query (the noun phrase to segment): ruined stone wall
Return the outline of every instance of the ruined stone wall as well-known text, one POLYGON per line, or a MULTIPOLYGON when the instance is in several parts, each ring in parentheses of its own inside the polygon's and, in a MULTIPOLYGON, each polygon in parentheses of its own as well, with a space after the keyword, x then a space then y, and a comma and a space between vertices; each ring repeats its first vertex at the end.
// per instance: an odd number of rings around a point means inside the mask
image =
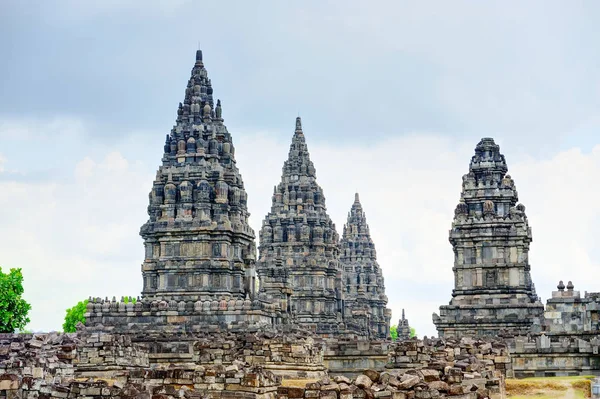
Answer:
POLYGON ((398 342, 391 346, 389 357, 386 368, 404 370, 424 368, 442 370, 447 366, 457 367, 466 372, 473 373, 481 373, 486 379, 496 375, 510 378, 514 376, 508 345, 501 340, 485 339, 475 339, 465 337, 461 339, 443 339, 439 338, 419 340, 414 339, 398 342))
POLYGON ((388 353, 390 349, 391 341, 383 341, 353 340, 346 339, 341 340, 325 339, 324 363, 331 374, 338 375, 343 375, 347 377, 354 377, 364 370, 371 369, 383 371, 388 360, 388 353))
MULTIPOLYGON (((311 397, 319 396, 335 398, 357 391, 355 397, 411 397, 417 392, 425 392, 432 397, 453 396, 467 398, 500 390, 506 370, 498 358, 504 355, 504 349, 493 343, 478 341, 411 340, 397 343, 358 341, 327 342, 308 333, 292 330, 283 332, 262 332, 232 333, 207 331, 204 335, 164 334, 132 334, 124 335, 85 331, 76 334, 0 335, 0 399, 25 398, 74 397, 107 398, 125 397, 150 398, 160 394, 160 398, 199 397, 265 399, 311 397), (335 357, 353 359, 361 356, 378 358, 380 370, 371 370, 351 381, 348 377, 339 375, 331 382, 323 362, 335 357), (305 378, 320 381, 298 392, 279 389, 282 377, 289 379, 305 378), (380 359, 383 353, 387 354, 388 363, 380 359)), ((356 371, 364 371, 360 364, 355 363, 356 371)))
POLYGON ((511 355, 514 372, 517 378, 554 376, 600 375, 600 356, 599 351, 600 339, 596 337, 589 339, 582 339, 575 337, 553 337, 543 335, 536 337, 518 337, 509 343, 509 350, 511 355))
MULTIPOLYGON (((384 398, 396 399, 419 398, 442 398, 447 397, 467 399, 488 398, 504 398, 504 377, 512 375, 511 362, 506 344, 491 340, 476 340, 464 338, 460 340, 426 339, 422 341, 414 339, 390 344, 388 361, 383 372, 373 369, 360 372, 354 379, 339 375, 332 378, 324 378, 300 388, 283 386, 278 389, 278 399, 300 399, 325 398, 329 399, 384 398)), ((346 348, 342 353, 354 350, 346 348)))
POLYGON ((477 378, 472 374, 463 372, 460 368, 449 367, 442 371, 427 369, 401 371, 397 370, 390 370, 380 373, 374 370, 368 370, 352 379, 342 376, 327 378, 308 384, 304 387, 279 387, 277 391, 277 399, 311 399, 315 398, 334 399, 355 399, 376 398, 393 399, 434 398, 475 399, 484 398, 499 399, 504 398, 504 382, 502 377, 484 378, 477 378))
POLYGON ((196 364, 187 364, 165 367, 158 365, 150 367, 147 347, 132 343, 130 337, 104 334, 79 335, 75 334, 19 335, 6 334, 0 336, 0 398, 72 398, 85 396, 91 398, 120 398, 125 397, 148 398, 158 395, 162 398, 198 397, 270 399, 274 397, 281 378, 259 366, 250 365, 234 359, 230 365, 212 364, 207 366, 196 364))

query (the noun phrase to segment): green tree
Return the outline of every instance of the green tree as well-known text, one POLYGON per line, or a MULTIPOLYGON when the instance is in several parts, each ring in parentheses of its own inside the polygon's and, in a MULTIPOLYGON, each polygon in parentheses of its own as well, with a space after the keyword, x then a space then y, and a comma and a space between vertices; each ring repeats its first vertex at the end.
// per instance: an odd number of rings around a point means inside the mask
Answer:
POLYGON ((30 320, 27 315, 32 306, 20 297, 24 291, 22 283, 23 277, 20 269, 11 268, 9 273, 5 274, 0 267, 0 333, 12 333, 18 329, 23 329, 30 320))
POLYGON ((413 338, 417 336, 416 333, 416 332, 415 328, 411 327, 410 328, 410 338, 413 338))
POLYGON ((80 322, 85 324, 85 314, 87 310, 88 299, 79 302, 74 306, 66 310, 65 320, 63 324, 63 328, 64 332, 76 332, 76 325, 80 322))
MULTIPOLYGON (((89 301, 88 299, 79 302, 74 306, 66 310, 65 320, 63 324, 63 332, 76 332, 76 325, 80 322, 84 324, 86 321, 85 314, 87 311, 87 305, 89 301)), ((130 296, 124 296, 121 300, 125 303, 136 303, 138 298, 130 296)))
POLYGON ((398 337, 397 329, 397 325, 396 327, 395 325, 390 327, 390 334, 392 341, 396 341, 398 337))

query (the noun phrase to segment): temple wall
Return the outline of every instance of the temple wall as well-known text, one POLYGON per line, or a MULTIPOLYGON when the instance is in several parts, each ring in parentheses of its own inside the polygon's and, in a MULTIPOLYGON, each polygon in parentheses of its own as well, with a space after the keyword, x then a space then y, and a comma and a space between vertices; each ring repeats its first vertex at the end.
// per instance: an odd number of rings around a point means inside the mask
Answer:
MULTIPOLYGON (((383 369, 357 369, 352 379, 344 375, 337 375, 332 378, 327 377, 300 387, 278 387, 278 399, 294 399, 325 398, 329 399, 378 398, 402 399, 411 398, 437 398, 450 397, 458 399, 474 399, 484 397, 496 399, 505 397, 504 379, 506 375, 511 373, 511 364, 506 345, 499 341, 462 339, 458 340, 433 339, 420 341, 416 339, 393 343, 389 343, 388 359, 383 369)), ((365 354, 370 350, 373 355, 384 347, 377 345, 371 347, 365 343, 360 348, 345 344, 338 346, 336 355, 349 354, 355 350, 365 354)), ((331 369, 330 374, 335 374, 331 369)))
POLYGON ((511 355, 514 373, 517 378, 532 377, 590 375, 600 375, 600 356, 599 351, 600 341, 597 337, 587 340, 574 337, 568 338, 561 338, 542 335, 535 338, 517 338, 509 343, 509 350, 511 355))
POLYGON ((269 326, 277 324, 282 320, 277 317, 280 313, 276 305, 259 300, 239 300, 223 298, 219 300, 178 301, 157 301, 141 300, 134 303, 128 303, 92 298, 87 306, 86 324, 95 330, 110 333, 125 333, 138 331, 153 332, 166 332, 170 333, 183 332, 194 333, 208 330, 231 329, 243 329, 250 325, 263 326, 269 326))
POLYGON ((380 371, 384 371, 387 361, 391 343, 387 341, 347 340, 325 340, 324 364, 331 374, 342 375, 349 377, 355 377, 364 370, 371 369, 380 371))

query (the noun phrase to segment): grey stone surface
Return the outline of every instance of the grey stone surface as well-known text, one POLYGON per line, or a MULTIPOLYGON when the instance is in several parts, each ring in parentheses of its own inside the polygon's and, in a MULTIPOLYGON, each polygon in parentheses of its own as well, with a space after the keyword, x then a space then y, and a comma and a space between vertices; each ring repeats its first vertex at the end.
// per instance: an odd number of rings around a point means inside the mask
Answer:
POLYGON ((259 258, 257 264, 257 271, 261 284, 261 292, 276 300, 289 317, 289 321, 322 335, 333 335, 338 334, 345 329, 343 318, 341 283, 342 273, 339 261, 339 237, 334 225, 327 213, 323 191, 316 181, 316 170, 310 158, 300 118, 297 118, 288 158, 284 163, 281 182, 274 188, 271 210, 264 219, 260 233, 259 258))
POLYGON ((553 337, 565 336, 594 337, 598 335, 600 331, 599 327, 600 293, 591 293, 585 292, 582 298, 580 291, 574 291, 574 286, 570 280, 566 287, 561 280, 557 286, 557 291, 553 291, 551 298, 547 299, 544 317, 544 332, 553 337))
POLYGON ((371 238, 365 214, 359 199, 360 194, 356 193, 354 202, 348 215, 347 222, 344 226, 343 233, 341 240, 340 262, 343 269, 343 293, 345 318, 348 324, 354 324, 353 329, 358 330, 366 330, 365 334, 374 338, 388 338, 391 314, 391 310, 386 307, 388 299, 385 293, 385 286, 382 271, 377 261, 375 246, 371 238))
POLYGON ((242 178, 235 161, 235 150, 231 135, 223 123, 221 102, 213 100, 213 89, 199 50, 186 88, 184 101, 178 106, 176 123, 166 139, 162 164, 159 168, 150 194, 149 219, 142 227, 140 233, 144 240, 145 258, 142 266, 143 282, 143 297, 152 300, 179 300, 219 299, 224 296, 243 300, 254 293, 255 279, 254 268, 255 254, 254 233, 248 222, 247 197, 242 178))
POLYGON ((543 323, 543 306, 536 294, 531 277, 528 256, 532 236, 523 205, 519 204, 514 182, 507 173, 508 169, 504 156, 491 138, 484 138, 477 145, 469 167, 469 173, 463 176, 461 199, 456 208, 450 236, 455 256, 453 271, 455 285, 449 305, 440 307, 440 316, 434 313, 433 320, 441 337, 472 335, 525 334, 532 332, 539 332, 543 323))

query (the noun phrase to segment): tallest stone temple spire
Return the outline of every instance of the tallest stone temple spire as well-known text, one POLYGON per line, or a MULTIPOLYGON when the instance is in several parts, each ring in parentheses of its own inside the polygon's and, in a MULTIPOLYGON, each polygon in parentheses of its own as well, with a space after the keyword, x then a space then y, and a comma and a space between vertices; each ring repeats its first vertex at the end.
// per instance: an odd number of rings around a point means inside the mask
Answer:
POLYGON ((140 232, 145 244, 145 259, 142 266, 143 282, 143 296, 150 299, 167 300, 208 300, 226 297, 243 300, 253 295, 255 250, 254 233, 248 223, 247 197, 242 178, 236 165, 235 150, 231 136, 223 122, 221 101, 213 99, 213 89, 202 59, 202 51, 198 50, 186 89, 183 103, 179 103, 175 125, 166 137, 163 157, 149 196, 150 202, 148 209, 149 219, 142 227, 140 232))
POLYGON ((461 199, 456 208, 450 236, 455 256, 453 272, 455 286, 449 306, 440 306, 440 316, 434 314, 433 319, 440 336, 445 337, 468 335, 497 335, 503 332, 511 334, 526 334, 531 331, 536 332, 541 328, 544 308, 536 294, 531 277, 528 256, 532 235, 525 212, 525 206, 518 203, 518 197, 514 182, 510 177, 505 159, 492 138, 484 138, 477 145, 469 167, 469 173, 463 176, 461 199))

